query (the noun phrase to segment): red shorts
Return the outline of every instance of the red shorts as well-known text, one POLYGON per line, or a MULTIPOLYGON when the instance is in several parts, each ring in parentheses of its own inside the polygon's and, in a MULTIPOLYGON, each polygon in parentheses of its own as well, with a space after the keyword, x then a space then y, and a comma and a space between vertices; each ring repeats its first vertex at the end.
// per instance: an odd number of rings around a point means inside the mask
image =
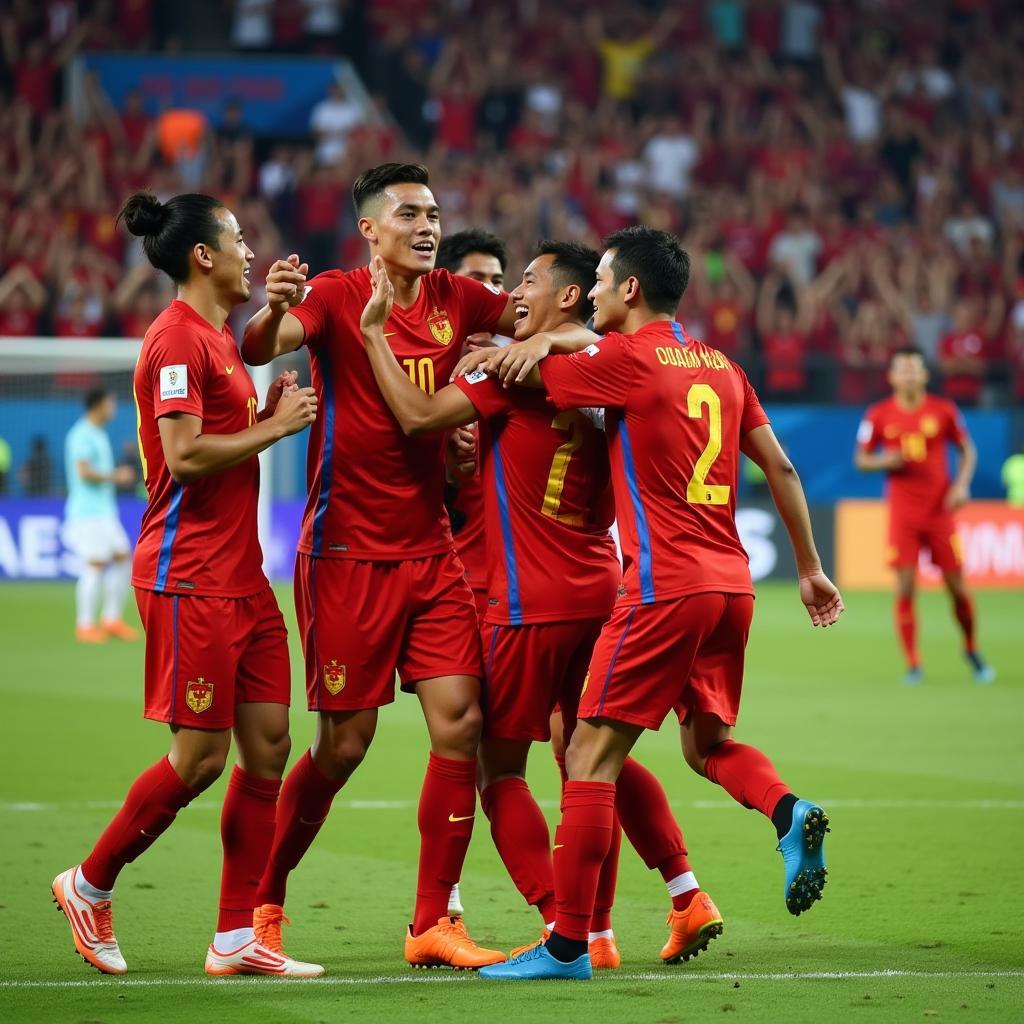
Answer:
POLYGON ((564 716, 569 708, 569 720, 565 724, 565 735, 569 736, 575 723, 575 713, 587 668, 604 619, 514 626, 489 624, 482 627, 485 664, 482 704, 484 713, 483 736, 511 740, 546 741, 550 739, 550 717, 556 706, 561 706, 564 716))
POLYGON ((488 607, 488 591, 485 589, 473 589, 472 592, 477 612, 478 621, 482 626, 488 607))
POLYGON ((923 548, 928 550, 931 562, 943 573, 957 571, 962 565, 960 542, 953 514, 942 514, 932 519, 923 521, 890 514, 889 527, 889 563, 892 568, 916 567, 919 562, 920 553, 923 548))
POLYGON ((578 711, 579 719, 602 717, 657 730, 670 710, 675 708, 681 722, 693 711, 711 712, 729 726, 736 723, 741 693, 745 648, 753 612, 752 594, 702 593, 645 605, 617 607, 597 641, 578 711))
POLYGON ((404 691, 413 693, 417 682, 441 676, 458 675, 482 676, 477 611, 460 562, 454 553, 403 561, 369 561, 313 557, 299 552, 295 573, 295 607, 305 657, 308 706, 313 711, 346 711, 381 707, 394 701, 396 668, 404 691))
POLYGON ((290 669, 286 627, 270 586, 253 596, 233 598, 169 595, 136 588, 135 595, 146 636, 145 665, 145 718, 192 728, 219 730, 233 727, 236 704, 260 702, 290 704, 290 669))

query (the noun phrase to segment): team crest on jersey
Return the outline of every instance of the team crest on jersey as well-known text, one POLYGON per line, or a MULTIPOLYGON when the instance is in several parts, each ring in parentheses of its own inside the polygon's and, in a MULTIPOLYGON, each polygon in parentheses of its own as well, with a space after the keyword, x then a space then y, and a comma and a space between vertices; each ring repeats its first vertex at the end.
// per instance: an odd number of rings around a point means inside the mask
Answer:
POLYGON ((929 415, 924 415, 920 422, 920 428, 925 437, 931 438, 937 436, 939 427, 936 417, 929 415))
POLYGON ((197 680, 188 682, 186 689, 186 703, 193 713, 200 714, 209 709, 213 702, 213 685, 200 676, 197 680))
POLYGON ((331 659, 329 663, 323 666, 323 677, 325 688, 334 696, 344 688, 346 679, 346 666, 338 663, 335 659, 331 659))
POLYGON ((446 310, 440 310, 435 306, 427 320, 427 324, 435 341, 442 345, 446 346, 450 344, 454 336, 454 331, 446 310))

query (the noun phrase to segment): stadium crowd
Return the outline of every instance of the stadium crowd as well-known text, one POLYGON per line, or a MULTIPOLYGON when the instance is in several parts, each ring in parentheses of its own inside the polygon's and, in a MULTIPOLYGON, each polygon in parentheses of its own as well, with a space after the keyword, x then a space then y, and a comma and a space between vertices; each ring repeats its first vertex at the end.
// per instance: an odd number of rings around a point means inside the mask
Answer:
MULTIPOLYGON (((114 110, 95 80, 86 79, 78 119, 61 99, 68 63, 80 49, 180 48, 160 0, 12 0, 0 16, 0 335, 139 336, 167 300, 167 290, 115 222, 119 202, 134 187, 151 186, 163 197, 189 189, 213 193, 237 210, 257 259, 255 281, 282 252, 299 251, 313 271, 362 262, 364 251, 348 196, 359 171, 389 158, 427 162, 448 232, 470 225, 487 226, 507 241, 513 280, 539 237, 574 238, 593 244, 622 226, 639 221, 676 232, 693 256, 694 276, 680 315, 690 331, 746 365, 769 399, 866 402, 882 392, 887 354, 900 344, 915 343, 941 375, 944 394, 967 406, 1024 398, 1024 21, 1014 0, 716 0, 701 4, 587 2, 374 0, 239 0, 226 4, 224 44, 245 52, 302 50, 350 56, 367 84, 369 106, 338 86, 313 109, 305 144, 253 137, 240 105, 229 103, 218 125, 182 110, 151 117, 138 95, 114 110)), ((242 324, 263 299, 259 291, 237 317, 242 324)))

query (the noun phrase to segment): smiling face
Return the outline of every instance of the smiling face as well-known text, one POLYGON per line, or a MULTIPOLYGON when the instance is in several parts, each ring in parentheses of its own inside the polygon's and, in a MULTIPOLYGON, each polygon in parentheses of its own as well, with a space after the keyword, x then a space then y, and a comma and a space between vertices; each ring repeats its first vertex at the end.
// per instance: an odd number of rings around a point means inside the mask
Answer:
POLYGON ((404 274, 424 275, 434 268, 437 250, 441 235, 439 209, 430 189, 424 185, 409 183, 388 185, 379 198, 366 211, 359 221, 359 230, 371 245, 371 256, 381 255, 389 272, 404 274))
POLYGON ((627 278, 616 286, 612 263, 616 254, 614 249, 609 249, 602 256, 596 272, 596 283, 588 295, 594 304, 594 329, 597 333, 602 334, 620 329, 630 310, 625 298, 635 288, 635 278, 627 278))
POLYGON ((220 227, 217 250, 202 245, 203 251, 211 263, 211 278, 216 290, 234 305, 248 300, 251 294, 250 275, 254 254, 244 241, 242 231, 233 213, 225 208, 220 208, 214 215, 220 227))
POLYGON ((466 254, 456 271, 456 275, 468 277, 474 280, 499 288, 504 285, 504 275, 500 262, 496 256, 480 252, 471 252, 466 254))
POLYGON ((552 271, 557 256, 550 254, 545 254, 533 259, 524 272, 522 281, 511 294, 516 316, 514 334, 516 340, 524 340, 542 331, 547 331, 577 318, 574 312, 578 309, 579 289, 577 285, 559 286, 552 271))

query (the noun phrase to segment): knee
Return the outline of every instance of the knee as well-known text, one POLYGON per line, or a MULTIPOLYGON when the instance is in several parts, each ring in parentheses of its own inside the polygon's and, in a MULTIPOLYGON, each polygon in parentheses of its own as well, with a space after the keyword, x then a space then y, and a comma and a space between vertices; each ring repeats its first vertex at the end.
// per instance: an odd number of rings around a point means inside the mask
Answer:
POLYGON ((265 751, 266 770, 278 776, 283 775, 291 750, 291 739, 289 734, 286 730, 282 735, 268 739, 265 751))
POLYGON ((462 759, 471 759, 476 757, 482 734, 483 717, 479 704, 474 701, 464 705, 447 717, 436 732, 436 737, 441 743, 435 745, 435 753, 462 759), (444 749, 436 749, 440 745, 444 749))
POLYGON ((221 775, 225 768, 227 757, 227 749, 225 745, 225 748, 211 751, 200 752, 183 763, 174 764, 175 769, 185 784, 195 792, 203 791, 213 784, 221 775))
POLYGON ((316 754, 317 763, 334 779, 346 779, 357 769, 364 759, 369 748, 370 740, 356 732, 343 732, 331 736, 326 743, 321 742, 316 754))
POLYGON ((683 747, 683 753, 684 759, 689 767, 697 774, 703 776, 705 773, 705 767, 707 755, 700 752, 693 743, 689 743, 684 740, 683 747))

